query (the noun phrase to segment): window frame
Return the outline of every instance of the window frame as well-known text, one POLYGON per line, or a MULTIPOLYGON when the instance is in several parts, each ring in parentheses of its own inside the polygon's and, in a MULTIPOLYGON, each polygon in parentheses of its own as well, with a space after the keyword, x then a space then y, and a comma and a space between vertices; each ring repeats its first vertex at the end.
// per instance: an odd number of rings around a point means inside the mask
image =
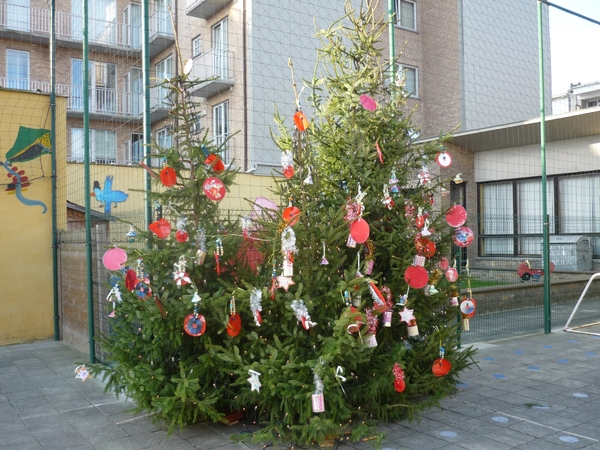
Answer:
POLYGON ((415 87, 415 92, 408 94, 410 92, 404 88, 403 90, 407 93, 409 98, 413 98, 417 99, 420 98, 419 85, 419 71, 418 67, 406 64, 400 63, 397 67, 398 76, 404 79, 404 85, 406 88, 406 77, 405 73, 408 71, 414 71, 415 87), (404 76, 399 74, 404 73, 404 76))
POLYGON ((212 106, 212 126, 214 145, 218 147, 227 142, 225 150, 220 154, 221 158, 226 164, 230 164, 230 144, 228 140, 230 135, 230 103, 228 99, 224 101, 212 106), (223 132, 218 133, 219 128, 223 132), (219 123, 216 122, 219 118, 219 123))
POLYGON ((19 50, 7 48, 5 53, 6 59, 6 68, 5 75, 6 73, 7 86, 9 89, 24 90, 30 90, 31 78, 31 56, 29 51, 19 50), (17 65, 13 59, 12 64, 11 64, 9 55, 15 56, 19 59, 26 55, 26 67, 27 77, 23 78, 11 76, 9 71, 17 65))
POLYGON ((198 57, 202 54, 202 46, 201 35, 197 35, 191 39, 191 49, 192 59, 194 59, 198 57))
MULTIPOLYGON (((117 160, 117 132, 114 130, 94 129, 90 129, 90 162, 98 164, 116 164, 117 160), (113 135, 113 140, 112 145, 108 146, 104 145, 100 146, 99 142, 102 138, 103 133, 105 145, 108 141, 108 137, 113 135), (102 149, 103 154, 99 154, 102 149)), ((73 127, 70 130, 70 152, 69 161, 84 162, 84 142, 79 143, 80 145, 76 148, 74 144, 75 140, 73 135, 78 134, 77 140, 83 139, 83 128, 73 127)))
POLYGON ((394 11, 396 15, 394 18, 394 25, 398 28, 402 29, 416 32, 418 28, 417 23, 417 2, 410 0, 395 0, 393 4, 394 6, 394 11), (413 20, 414 26, 412 28, 402 24, 402 17, 401 12, 402 8, 401 7, 402 3, 404 3, 412 5, 413 20))

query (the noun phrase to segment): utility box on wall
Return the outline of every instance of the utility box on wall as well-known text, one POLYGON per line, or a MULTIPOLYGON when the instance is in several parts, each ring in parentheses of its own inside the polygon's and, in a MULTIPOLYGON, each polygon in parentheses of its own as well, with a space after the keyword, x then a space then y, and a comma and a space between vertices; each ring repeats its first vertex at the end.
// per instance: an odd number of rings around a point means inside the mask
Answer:
POLYGON ((550 261, 555 264, 555 270, 570 271, 592 271, 592 266, 593 247, 591 240, 588 236, 576 235, 572 236, 568 235, 552 235, 549 244, 550 261))

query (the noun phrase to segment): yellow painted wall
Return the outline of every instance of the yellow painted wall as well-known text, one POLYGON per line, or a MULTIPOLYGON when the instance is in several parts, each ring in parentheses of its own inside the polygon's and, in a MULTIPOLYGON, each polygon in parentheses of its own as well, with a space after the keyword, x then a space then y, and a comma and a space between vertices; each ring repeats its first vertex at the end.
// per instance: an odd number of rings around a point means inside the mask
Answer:
MULTIPOLYGON (((12 181, 5 166, 0 166, 0 269, 3 281, 0 293, 0 345, 51 338, 54 330, 53 317, 52 241, 51 154, 43 154, 30 161, 12 161, 9 167, 17 167, 32 185, 23 189, 22 194, 26 201, 44 202, 46 209, 39 205, 28 206, 22 203, 9 185, 12 181)), ((21 127, 50 130, 50 98, 46 95, 14 91, 0 90, 0 160, 4 165, 7 161, 7 154, 13 146, 21 127)), ((64 98, 57 98, 57 155, 66 155, 66 103, 64 98)), ((57 158, 57 170, 59 187, 64 179, 65 159, 57 158)))

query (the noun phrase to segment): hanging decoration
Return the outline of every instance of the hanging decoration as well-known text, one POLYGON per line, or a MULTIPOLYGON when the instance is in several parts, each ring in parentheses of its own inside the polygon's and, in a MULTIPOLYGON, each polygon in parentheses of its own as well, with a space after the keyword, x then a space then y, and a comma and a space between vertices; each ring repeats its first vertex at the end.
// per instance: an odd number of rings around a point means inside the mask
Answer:
POLYGON ((142 299, 150 297, 152 294, 152 290, 150 287, 150 281, 148 275, 145 273, 143 259, 139 257, 137 261, 136 274, 136 282, 134 290, 137 296, 142 299))
POLYGON ((428 279, 428 275, 427 271, 423 267, 425 263, 425 256, 420 256, 418 255, 414 257, 413 264, 406 269, 404 276, 405 280, 409 286, 415 289, 419 289, 423 288, 427 285, 428 279))
POLYGON ((233 293, 229 303, 230 315, 227 326, 227 332, 230 337, 234 337, 238 336, 241 331, 242 325, 241 317, 238 313, 237 315, 235 297, 233 293))
POLYGON ((369 111, 375 111, 377 108, 377 104, 375 100, 367 94, 361 94, 359 98, 360 102, 364 109, 365 109, 369 111))
POLYGON ((312 327, 318 324, 316 322, 312 322, 306 306, 302 300, 295 299, 291 304, 291 307, 295 314, 297 318, 301 323, 305 330, 307 330, 312 327))
POLYGON ((180 288, 185 285, 192 282, 188 274, 185 272, 187 263, 186 257, 182 255, 177 263, 174 263, 174 269, 173 276, 178 288, 180 288))
MULTIPOLYGON (((271 280, 272 281, 270 291, 270 295, 271 299, 274 299, 276 290, 279 286, 278 283, 278 279, 276 267, 277 267, 276 261, 273 257, 272 269, 271 280)), ((287 292, 287 287, 286 290, 287 292)))
POLYGON ((175 170, 167 165, 166 158, 163 158, 163 167, 160 173, 160 179, 162 183, 166 187, 170 187, 174 186, 177 182, 177 175, 175 170))
POLYGON ((133 225, 130 225, 130 229, 129 230, 126 234, 127 242, 129 243, 134 243, 137 236, 137 233, 133 225))
POLYGON ((359 182, 358 187, 358 193, 353 202, 346 205, 346 211, 345 220, 350 222, 350 236, 354 242, 361 244, 365 242, 368 239, 370 232, 369 224, 362 218, 364 207, 363 200, 366 194, 361 191, 361 187, 359 182))
POLYGON ((394 206, 394 202, 390 194, 389 187, 389 185, 384 185, 383 188, 383 198, 381 201, 384 206, 389 210, 392 210, 394 206))
POLYGON ((206 241, 206 230, 200 227, 197 231, 196 238, 196 246, 197 250, 195 260, 194 258, 194 263, 198 265, 203 265, 207 254, 206 241))
POLYGON ((462 247, 467 247, 473 242, 474 238, 474 234, 470 228, 466 227, 457 227, 453 235, 453 241, 457 246, 462 247))
POLYGON ((201 145, 201 149, 205 156, 204 167, 205 165, 206 170, 211 170, 217 174, 223 172, 225 169, 225 165, 221 159, 218 155, 209 153, 205 145, 201 145))
POLYGON ((260 384, 259 378, 261 374, 259 372, 249 369, 248 372, 250 376, 247 380, 250 383, 251 387, 251 392, 257 390, 255 391, 260 392, 261 382, 260 384))
POLYGON ((395 170, 393 170, 390 177, 389 182, 388 180, 389 192, 393 198, 398 198, 400 191, 400 189, 398 185, 399 184, 399 180, 397 178, 395 170))
POLYGON ((444 358, 445 353, 445 349, 440 345, 439 350, 439 358, 434 361, 432 368, 432 373, 437 377, 441 377, 446 375, 450 372, 451 368, 451 363, 444 358))
POLYGON ((401 322, 406 322, 407 326, 408 336, 410 337, 414 337, 419 335, 418 327, 417 324, 416 319, 413 314, 413 310, 405 308, 404 310, 399 312, 401 318, 401 322))
POLYGON ((373 308, 366 308, 365 312, 367 325, 366 338, 366 346, 372 348, 377 347, 378 343, 377 342, 376 335, 379 319, 374 313, 373 308))
POLYGON ((375 145, 380 163, 383 164, 384 164, 384 160, 382 151, 379 145, 378 140, 375 143, 375 145))
POLYGON ((404 391, 406 386, 405 383, 405 374, 399 363, 395 363, 393 368, 392 371, 394 375, 395 378, 394 383, 394 387, 396 391, 400 393, 404 391))
POLYGON ((432 272, 429 278, 429 283, 425 286, 424 291, 425 296, 429 296, 436 295, 439 291, 434 287, 442 276, 443 272, 439 268, 435 268, 432 272))
POLYGON ((253 288, 250 297, 250 308, 252 312, 256 326, 261 326, 262 322, 262 317, 261 313, 262 309, 262 291, 256 288, 253 288))
POLYGON ((241 218, 241 225, 242 229, 243 237, 245 241, 251 238, 251 233, 252 221, 249 215, 248 214, 244 214, 241 218))
POLYGON ((306 116, 302 110, 297 110, 294 115, 293 118, 294 123, 298 131, 299 131, 303 132, 307 130, 309 126, 309 122, 306 116))
POLYGON ((321 378, 317 372, 320 367, 323 363, 320 358, 317 366, 313 370, 314 374, 313 378, 315 387, 315 391, 312 395, 312 409, 314 413, 320 413, 325 411, 324 398, 324 393, 323 395, 324 388, 324 384, 321 378))
POLYGON ((216 264, 216 270, 218 275, 221 275, 221 268, 220 264, 223 254, 223 248, 222 241, 221 237, 216 239, 214 255, 216 264))
POLYGON ((115 246, 114 248, 107 250, 103 256, 102 260, 103 264, 107 270, 116 271, 121 269, 127 261, 127 254, 124 250, 120 248, 115 246))
POLYGON ((300 217, 300 209, 292 205, 292 200, 290 199, 288 207, 284 210, 282 216, 284 221, 286 225, 293 227, 298 221, 300 217))
POLYGON ((169 235, 171 231, 171 225, 167 220, 163 218, 162 213, 162 205, 155 201, 154 206, 154 222, 148 225, 148 227, 152 233, 161 239, 166 239, 169 235))
POLYGON ((374 309, 379 312, 381 312, 385 310, 387 306, 385 302, 385 299, 382 293, 371 279, 368 282, 369 287, 369 291, 373 300, 374 309))
POLYGON ((220 201, 224 198, 226 193, 226 189, 224 184, 219 178, 213 177, 209 177, 204 181, 203 186, 203 191, 206 196, 211 200, 216 201, 220 201))
POLYGON ((329 263, 326 257, 326 242, 324 241, 322 241, 323 249, 322 256, 320 264, 323 265, 328 265, 329 263))
POLYGON ((365 275, 371 275, 373 271, 374 267, 374 255, 375 247, 374 242, 369 238, 365 243, 365 250, 366 254, 365 261, 365 275))
POLYGON ((347 397, 347 395, 343 387, 342 383, 346 381, 346 378, 342 375, 344 371, 343 367, 338 365, 336 369, 335 376, 335 378, 345 396, 347 397))
POLYGON ((183 243, 187 242, 189 239, 189 235, 185 227, 186 227, 187 217, 181 215, 176 224, 176 228, 177 230, 175 234, 175 238, 178 242, 183 243))
POLYGON ((447 153, 443 148, 442 151, 438 152, 436 156, 436 162, 440 167, 445 168, 449 168, 452 163, 452 159, 449 153, 447 153))
POLYGON ((282 232, 281 237, 281 252, 283 256, 283 271, 282 276, 287 277, 293 277, 293 271, 294 255, 298 250, 296 246, 296 238, 295 233, 291 227, 292 226, 286 226, 282 232))
POLYGON ((283 173, 284 177, 289 178, 287 179, 294 177, 293 154, 289 151, 283 151, 281 157, 281 164, 283 169, 283 173))
POLYGON ((201 300, 196 291, 192 299, 193 307, 193 313, 188 315, 184 320, 184 331, 189 335, 194 337, 201 336, 205 332, 206 328, 206 322, 205 317, 201 314, 199 314, 199 304, 201 300))
POLYGON ((470 318, 474 317, 476 309, 476 302, 472 295, 471 283, 471 279, 469 267, 469 262, 467 259, 465 267, 467 278, 467 295, 460 303, 460 310, 462 318, 462 331, 470 331, 470 318))
POLYGON ((308 174, 304 180, 304 184, 311 185, 313 184, 312 172, 309 166, 308 170, 308 174))
POLYGON ((421 169, 418 174, 418 181, 421 186, 426 184, 430 182, 431 180, 431 175, 430 175, 428 167, 424 164, 423 164, 421 169))
POLYGON ((456 228, 462 226, 466 221, 467 217, 467 213, 464 207, 460 205, 454 204, 456 205, 451 206, 446 213, 445 218, 446 222, 452 227, 456 228))
POLYGON ((112 310, 109 314, 110 319, 111 318, 116 318, 116 302, 121 303, 122 301, 121 293, 119 288, 118 285, 116 285, 112 287, 107 296, 107 301, 111 302, 112 304, 112 310))

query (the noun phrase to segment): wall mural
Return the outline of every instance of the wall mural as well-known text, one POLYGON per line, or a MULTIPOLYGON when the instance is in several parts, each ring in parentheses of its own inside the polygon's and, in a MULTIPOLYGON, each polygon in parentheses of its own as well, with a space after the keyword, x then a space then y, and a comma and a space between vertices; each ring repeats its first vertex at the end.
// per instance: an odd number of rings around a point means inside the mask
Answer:
POLYGON ((94 181, 93 188, 93 193, 90 194, 104 205, 104 214, 111 214, 112 204, 113 202, 117 207, 117 203, 123 202, 128 199, 128 194, 121 191, 115 190, 112 189, 113 181, 114 177, 111 175, 107 175, 104 184, 104 189, 101 189, 99 181, 94 181))
POLYGON ((7 170, 8 176, 11 180, 6 189, 7 194, 14 194, 21 203, 27 206, 42 206, 44 215, 48 210, 44 202, 37 200, 28 199, 23 196, 23 192, 27 187, 31 185, 31 180, 25 174, 25 170, 18 167, 17 164, 21 164, 39 158, 44 154, 49 154, 51 146, 50 137, 50 131, 46 129, 36 129, 20 126, 16 139, 12 147, 5 155, 6 161, 0 161, 0 166, 7 170))

